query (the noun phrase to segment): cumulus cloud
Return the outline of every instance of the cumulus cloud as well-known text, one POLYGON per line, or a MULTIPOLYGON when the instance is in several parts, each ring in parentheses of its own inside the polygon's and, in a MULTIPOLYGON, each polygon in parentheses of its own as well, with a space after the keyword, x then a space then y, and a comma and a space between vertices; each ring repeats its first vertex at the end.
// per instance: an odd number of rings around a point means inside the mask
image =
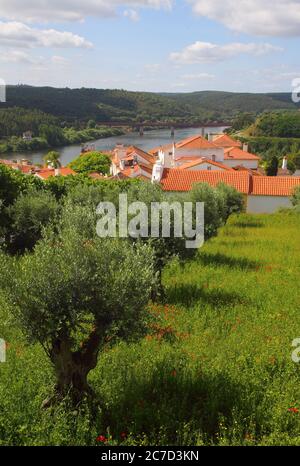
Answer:
POLYGON ((10 46, 19 48, 28 47, 30 48, 35 47, 76 48, 91 48, 93 44, 80 36, 69 32, 63 32, 52 29, 36 29, 19 22, 7 22, 9 23, 0 22, 0 45, 10 46))
POLYGON ((154 9, 166 8, 171 9, 174 0, 84 0, 42 0, 28 0, 25 2, 21 0, 0 0, 0 17, 11 20, 18 20, 28 22, 67 21, 83 21, 87 16, 110 17, 117 16, 119 8, 133 8, 131 9, 146 7, 154 9))
POLYGON ((300 4, 299 0, 201 0, 186 0, 192 5, 195 12, 200 15, 222 23, 230 29, 238 32, 264 36, 300 36, 300 4))
POLYGON ((281 51, 284 49, 265 43, 261 44, 249 43, 232 43, 224 45, 219 45, 207 42, 202 42, 198 41, 193 44, 186 47, 181 52, 171 53, 170 58, 173 62, 181 64, 193 64, 202 63, 221 62, 241 54, 247 54, 257 56, 264 55, 268 53, 281 51))

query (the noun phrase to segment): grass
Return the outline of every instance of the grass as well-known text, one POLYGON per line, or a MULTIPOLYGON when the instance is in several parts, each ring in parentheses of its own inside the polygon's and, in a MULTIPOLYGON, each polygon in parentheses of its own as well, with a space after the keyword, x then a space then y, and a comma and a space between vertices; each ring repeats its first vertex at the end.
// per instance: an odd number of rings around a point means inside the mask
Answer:
POLYGON ((158 316, 158 322, 144 340, 134 344, 120 344, 104 352, 90 380, 97 393, 103 397, 110 413, 106 421, 96 409, 92 417, 87 410, 68 411, 64 404, 50 411, 40 411, 40 404, 55 383, 48 362, 39 346, 29 346, 11 320, 4 304, 1 308, 0 335, 9 342, 7 363, 0 366, 0 445, 95 445, 98 435, 105 435, 111 445, 300 445, 300 368, 291 359, 293 340, 300 336, 300 214, 282 212, 276 215, 264 216, 243 215, 231 218, 229 224, 222 229, 218 237, 208 242, 195 259, 182 264, 175 260, 164 273, 168 305, 151 305, 148 310, 158 316))

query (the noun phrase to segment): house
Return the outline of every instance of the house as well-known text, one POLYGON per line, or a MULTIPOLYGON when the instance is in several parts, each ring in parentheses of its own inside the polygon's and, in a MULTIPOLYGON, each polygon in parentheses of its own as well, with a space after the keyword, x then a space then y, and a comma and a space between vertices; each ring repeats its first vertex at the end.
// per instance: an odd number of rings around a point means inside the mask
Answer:
POLYGON ((242 148, 243 144, 239 141, 234 139, 228 135, 227 134, 223 134, 221 135, 217 135, 212 138, 213 143, 219 147, 226 148, 233 147, 242 148))
POLYGON ((259 165, 260 157, 241 149, 237 147, 230 147, 224 149, 224 164, 230 167, 234 168, 235 166, 242 165, 246 168, 254 170, 257 170, 259 165))
POLYGON ((244 195, 247 212, 256 214, 263 213, 267 214, 276 212, 280 208, 288 208, 292 207, 291 199, 294 189, 300 185, 300 177, 271 177, 252 175, 248 170, 238 171, 226 171, 184 170, 176 168, 177 169, 163 169, 160 182, 164 191, 171 192, 184 193, 190 191, 195 183, 207 183, 211 186, 216 187, 219 183, 224 183, 235 188, 238 191, 244 195))
POLYGON ((252 177, 252 187, 248 195, 247 202, 247 211, 251 213, 274 213, 280 208, 288 208, 292 207, 291 196, 296 187, 300 186, 300 178, 290 176, 278 177, 273 177, 261 176, 261 177, 252 177))
MULTIPOLYGON (((258 170, 260 159, 257 155, 253 154, 248 151, 248 145, 236 140, 224 134, 214 137, 210 135, 208 140, 200 135, 193 136, 179 142, 155 148, 148 152, 154 156, 159 157, 162 161, 160 154, 164 153, 164 162, 163 164, 165 168, 176 168, 201 159, 210 160, 215 163, 221 164, 220 169, 224 169, 224 166, 231 168, 238 166, 243 166, 248 169, 254 170, 258 170)), ((211 166, 207 169, 215 169, 217 165, 211 166)))
POLYGON ((23 140, 26 141, 31 141, 33 137, 33 133, 31 131, 27 131, 23 133, 23 140))
POLYGON ((111 159, 112 163, 111 170, 111 175, 120 177, 125 178, 137 178, 146 179, 150 181, 152 177, 153 167, 157 160, 157 158, 151 154, 144 151, 137 147, 133 146, 127 147, 123 145, 117 145, 112 155, 111 159))
POLYGON ((196 171, 198 170, 217 171, 235 171, 231 168, 221 163, 212 161, 212 160, 204 158, 196 158, 198 159, 183 164, 178 166, 179 169, 184 170, 192 170, 196 171))
POLYGON ((35 172, 35 176, 44 180, 45 180, 51 177, 76 175, 76 171, 75 173, 72 169, 65 167, 55 169, 51 168, 47 168, 37 169, 35 172))
POLYGON ((50 167, 46 168, 40 168, 39 166, 33 165, 29 160, 16 161, 4 160, 0 160, 0 163, 4 164, 12 169, 17 170, 27 175, 32 175, 36 176, 41 179, 47 179, 52 176, 62 176, 77 175, 72 169, 65 167, 54 169, 50 167))
POLYGON ((220 183, 224 183, 235 188, 237 190, 246 196, 247 196, 250 190, 250 177, 247 172, 223 171, 207 171, 201 170, 197 171, 193 171, 178 169, 164 169, 160 183, 164 191, 171 192, 186 192, 190 191, 195 183, 208 183, 210 186, 215 187, 220 183))

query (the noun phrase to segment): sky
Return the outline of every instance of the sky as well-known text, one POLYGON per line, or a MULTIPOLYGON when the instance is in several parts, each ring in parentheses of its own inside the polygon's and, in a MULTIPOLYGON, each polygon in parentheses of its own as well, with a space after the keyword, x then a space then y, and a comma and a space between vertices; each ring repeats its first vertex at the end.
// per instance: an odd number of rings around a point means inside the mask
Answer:
POLYGON ((0 0, 0 79, 9 84, 45 85, 76 88, 86 87, 161 92, 188 92, 206 90, 218 90, 240 92, 291 92, 293 79, 300 78, 299 52, 300 48, 300 0, 68 0, 0 0))

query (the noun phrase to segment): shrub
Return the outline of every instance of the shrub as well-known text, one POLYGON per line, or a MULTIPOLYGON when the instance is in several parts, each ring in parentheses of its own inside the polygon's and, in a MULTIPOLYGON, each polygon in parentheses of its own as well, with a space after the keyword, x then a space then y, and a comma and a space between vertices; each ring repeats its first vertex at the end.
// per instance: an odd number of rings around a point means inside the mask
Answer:
POLYGON ((220 183, 217 187, 217 189, 222 196, 224 197, 225 201, 225 222, 232 214, 239 213, 243 212, 244 208, 244 200, 243 195, 234 188, 230 186, 223 183, 220 183))
POLYGON ((19 196, 15 203, 8 209, 8 214, 10 218, 10 233, 8 243, 8 248, 11 253, 23 253, 27 250, 32 250, 37 242, 41 238, 43 227, 55 219, 59 211, 59 206, 54 196, 49 193, 41 191, 29 191, 31 192, 19 196))
POLYGON ((104 174, 109 174, 111 162, 110 163, 110 158, 106 155, 99 152, 90 152, 80 156, 69 164, 69 167, 78 173, 89 173, 96 172, 104 174))

